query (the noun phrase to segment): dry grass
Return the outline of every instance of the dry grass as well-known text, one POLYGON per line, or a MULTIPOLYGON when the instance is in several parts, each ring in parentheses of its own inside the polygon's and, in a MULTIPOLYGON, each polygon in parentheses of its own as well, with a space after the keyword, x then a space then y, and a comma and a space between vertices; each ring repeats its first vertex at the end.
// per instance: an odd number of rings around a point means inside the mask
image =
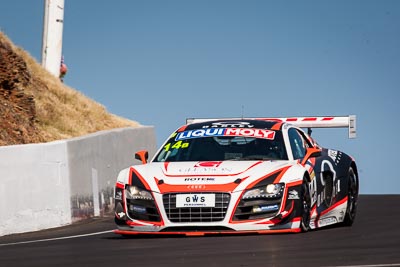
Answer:
POLYGON ((13 45, 4 34, 0 32, 0 41, 5 41, 10 42, 16 54, 22 57, 26 63, 31 79, 30 84, 24 89, 26 94, 33 95, 36 109, 36 125, 39 130, 46 141, 50 141, 80 136, 102 130, 125 127, 136 127, 141 125, 139 123, 117 116, 108 112, 105 107, 84 95, 80 92, 67 86, 47 71, 27 52, 13 45))

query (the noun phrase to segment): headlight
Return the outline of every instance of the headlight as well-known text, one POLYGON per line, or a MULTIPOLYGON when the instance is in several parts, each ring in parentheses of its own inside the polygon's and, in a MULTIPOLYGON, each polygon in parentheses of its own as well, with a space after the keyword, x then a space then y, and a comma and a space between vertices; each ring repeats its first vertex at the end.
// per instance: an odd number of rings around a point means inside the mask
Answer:
POLYGON ((131 199, 138 199, 153 200, 153 198, 150 192, 146 190, 138 188, 137 186, 127 186, 125 191, 126 193, 126 198, 131 199))
POLYGON ((274 194, 274 195, 278 193, 279 193, 280 190, 282 186, 281 184, 270 184, 268 185, 267 185, 265 190, 267 194, 274 194))
POLYGON ((284 187, 284 183, 280 183, 276 184, 269 184, 265 186, 254 188, 246 191, 242 198, 242 199, 261 198, 266 198, 277 197, 281 195, 283 191, 284 187))

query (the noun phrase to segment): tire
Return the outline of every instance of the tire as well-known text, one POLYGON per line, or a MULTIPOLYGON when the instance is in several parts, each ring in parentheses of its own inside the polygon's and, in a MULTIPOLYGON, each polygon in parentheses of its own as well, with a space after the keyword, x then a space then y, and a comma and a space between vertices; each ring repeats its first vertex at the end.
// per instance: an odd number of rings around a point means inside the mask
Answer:
POLYGON ((311 199, 310 195, 309 188, 306 178, 304 178, 301 188, 301 220, 300 224, 301 230, 302 232, 306 232, 311 229, 310 228, 310 217, 311 203, 311 199))
POLYGON ((348 192, 347 194, 348 198, 346 212, 345 217, 343 223, 344 226, 351 226, 354 222, 356 216, 357 206, 358 197, 359 191, 359 187, 358 178, 354 171, 352 167, 350 167, 348 173, 348 192))

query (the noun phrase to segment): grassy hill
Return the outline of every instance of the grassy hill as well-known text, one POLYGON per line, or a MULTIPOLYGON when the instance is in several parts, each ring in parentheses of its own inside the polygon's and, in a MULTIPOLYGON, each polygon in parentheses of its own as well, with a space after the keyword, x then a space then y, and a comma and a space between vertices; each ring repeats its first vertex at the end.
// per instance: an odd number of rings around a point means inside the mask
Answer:
POLYGON ((29 53, 14 45, 4 33, 0 31, 0 146, 18 144, 46 142, 80 136, 102 130, 125 127, 139 127, 139 123, 115 115, 108 112, 105 107, 72 88, 67 86, 43 68, 29 53))

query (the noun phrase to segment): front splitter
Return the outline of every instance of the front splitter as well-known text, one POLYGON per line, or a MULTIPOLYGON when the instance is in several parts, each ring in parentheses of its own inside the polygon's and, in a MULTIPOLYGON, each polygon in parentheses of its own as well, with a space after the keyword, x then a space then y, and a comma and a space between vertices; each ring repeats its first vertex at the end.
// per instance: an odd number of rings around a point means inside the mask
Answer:
POLYGON ((301 228, 295 228, 293 229, 266 230, 236 231, 194 231, 188 232, 180 231, 172 232, 174 231, 164 232, 150 232, 134 231, 120 230, 118 229, 114 230, 114 234, 127 235, 166 235, 189 236, 195 236, 218 235, 246 235, 265 234, 269 234, 292 233, 297 233, 301 232, 301 228))

